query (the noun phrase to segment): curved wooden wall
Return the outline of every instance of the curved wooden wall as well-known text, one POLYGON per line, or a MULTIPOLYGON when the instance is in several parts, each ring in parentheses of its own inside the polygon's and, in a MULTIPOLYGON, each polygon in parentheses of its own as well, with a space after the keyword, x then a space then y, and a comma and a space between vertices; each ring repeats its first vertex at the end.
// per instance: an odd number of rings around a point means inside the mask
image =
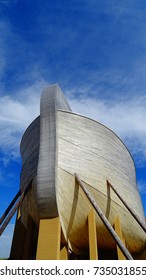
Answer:
MULTIPOLYGON (((64 233, 67 239, 69 238, 71 246, 77 251, 82 251, 88 247, 87 218, 91 206, 80 189, 75 184, 74 173, 78 173, 81 179, 101 208, 112 225, 117 215, 120 215, 123 231, 128 247, 131 252, 137 252, 141 250, 145 244, 146 238, 143 232, 117 197, 112 190, 107 191, 106 178, 115 186, 126 201, 135 211, 140 218, 144 221, 144 213, 139 193, 136 184, 135 166, 132 157, 123 142, 109 129, 101 124, 86 117, 69 112, 71 110, 63 94, 57 85, 47 87, 44 91, 41 98, 40 115, 27 129, 21 141, 22 168, 21 177, 21 188, 25 188, 32 178, 33 180, 33 187, 25 199, 21 208, 22 222, 26 225, 29 213, 37 224, 40 218, 51 218, 59 215, 64 233)), ((97 216, 97 230, 99 246, 107 248, 111 248, 115 245, 109 234, 97 216)))
POLYGON ((24 134, 21 143, 22 166, 21 179, 21 188, 25 188, 29 182, 33 177, 34 181, 34 187, 31 196, 35 198, 31 200, 35 202, 30 205, 29 204, 30 199, 26 198, 21 209, 22 209, 22 219, 25 224, 27 220, 27 212, 38 222, 38 218, 49 218, 58 216, 58 211, 56 201, 56 193, 55 188, 57 175, 56 172, 57 153, 56 136, 56 115, 57 109, 61 109, 71 111, 71 109, 66 99, 58 85, 54 84, 45 88, 41 96, 40 112, 40 116, 30 125, 24 134))
MULTIPOLYGON (((61 218, 65 233, 69 238, 74 246, 82 248, 88 246, 87 233, 87 226, 86 222, 88 213, 91 206, 86 200, 82 193, 79 195, 75 189, 74 173, 78 173, 80 177, 109 220, 112 225, 117 215, 120 215, 125 238, 130 250, 135 251, 141 250, 145 243, 146 239, 145 233, 134 220, 117 197, 112 190, 108 193, 106 182, 106 178, 117 188, 121 195, 142 220, 145 221, 143 209, 139 193, 136 185, 135 168, 133 160, 129 152, 123 143, 111 130, 99 123, 90 119, 73 113, 58 111, 57 115, 58 127, 58 176, 57 197, 59 213, 61 218)), ((99 245, 105 247, 113 246, 113 242, 99 218, 97 218, 98 224, 98 235, 99 245)))
POLYGON ((37 208, 36 197, 36 178, 38 162, 39 153, 40 141, 40 116, 39 116, 32 122, 25 132, 23 136, 21 141, 20 148, 22 159, 22 168, 21 172, 20 181, 21 189, 25 189, 29 182, 33 179, 33 187, 29 192, 26 198, 25 198, 21 207, 21 213, 22 221, 26 226, 28 216, 29 214, 33 218, 36 223, 38 223, 39 219, 38 206, 37 208))

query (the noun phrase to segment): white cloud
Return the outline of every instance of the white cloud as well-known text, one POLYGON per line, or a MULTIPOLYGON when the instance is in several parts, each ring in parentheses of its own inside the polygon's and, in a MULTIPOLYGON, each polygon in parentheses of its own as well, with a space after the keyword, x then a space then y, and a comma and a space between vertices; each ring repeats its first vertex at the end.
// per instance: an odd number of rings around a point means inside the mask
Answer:
MULTIPOLYGON (((143 95, 138 98, 133 96, 133 98, 119 99, 114 98, 112 99, 100 99, 97 94, 90 95, 90 87, 85 89, 83 88, 78 89, 79 94, 77 97, 77 90, 72 88, 71 90, 66 91, 68 100, 73 111, 90 117, 102 123, 112 129, 126 144, 134 156, 141 155, 141 161, 146 160, 146 128, 145 124, 146 116, 146 97, 143 95)), ((5 154, 7 156, 2 159, 5 164, 11 159, 15 159, 20 156, 19 151, 19 143, 23 133, 29 124, 39 115, 40 97, 43 87, 47 84, 43 81, 41 81, 16 93, 15 98, 10 96, 4 96, 0 98, 0 131, 1 129, 0 138, 0 148, 5 154)))
POLYGON ((114 131, 126 144, 130 150, 133 155, 141 155, 141 161, 146 159, 146 128, 145 124, 146 118, 146 97, 142 96, 138 98, 132 97, 134 98, 124 101, 112 100, 112 103, 109 99, 102 100, 102 99, 86 97, 87 98, 79 97, 70 97, 70 103, 72 110, 76 112, 90 117, 100 122, 108 127, 114 131))
POLYGON ((0 258, 8 258, 10 253, 10 251, 12 240, 14 228, 14 224, 9 224, 3 233, 0 238, 0 258))
POLYGON ((8 47, 6 43, 6 37, 8 36, 9 30, 9 25, 6 21, 2 21, 1 19, 0 24, 0 47, 1 45, 0 50, 0 76, 2 79, 2 76, 5 70, 6 66, 6 56, 7 56, 6 54, 8 47))
POLYGON ((24 132, 27 127, 39 114, 40 99, 40 95, 46 82, 42 81, 35 84, 16 93, 15 98, 10 96, 4 96, 0 98, 0 150, 4 153, 4 157, 1 159, 5 165, 12 159, 16 159, 20 156, 19 147, 20 140, 24 132))
POLYGON ((140 180, 140 182, 139 180, 137 184, 138 186, 139 192, 142 194, 146 194, 146 183, 144 181, 140 180))

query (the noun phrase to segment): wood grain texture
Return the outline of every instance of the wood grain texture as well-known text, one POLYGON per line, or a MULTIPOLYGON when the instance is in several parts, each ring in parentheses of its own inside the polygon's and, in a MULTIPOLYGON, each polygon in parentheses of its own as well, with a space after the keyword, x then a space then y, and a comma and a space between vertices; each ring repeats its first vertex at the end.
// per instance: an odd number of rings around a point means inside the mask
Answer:
POLYGON ((30 179, 34 179, 34 182, 33 197, 30 204, 30 200, 27 196, 22 206, 22 218, 24 223, 26 224, 28 213, 32 212, 31 214, 37 223, 39 215, 40 218, 49 218, 56 217, 58 213, 56 201, 56 197, 55 184, 57 176, 56 173, 57 150, 56 139, 56 129, 57 131, 56 115, 57 109, 70 110, 71 109, 65 97, 61 91, 58 85, 54 84, 56 85, 49 86, 45 88, 41 96, 40 112, 40 116, 29 126, 24 135, 21 142, 22 167, 21 176, 21 188, 25 188, 30 180, 30 179), (28 205, 31 204, 31 207, 28 205))
MULTIPOLYGON (((126 201, 135 211, 141 220, 145 221, 144 217, 144 213, 140 197, 136 184, 135 166, 132 158, 126 147, 116 134, 106 127, 99 123, 88 118, 69 112, 71 110, 65 98, 57 85, 53 85, 45 89, 41 97, 40 116, 29 126, 24 135, 21 142, 22 167, 21 176, 21 188, 26 187, 30 180, 33 179, 33 188, 27 196, 22 205, 21 210, 22 222, 26 225, 29 214, 38 225, 40 219, 51 218, 55 217, 59 214, 64 234, 67 240, 68 238, 71 246, 77 252, 87 250, 88 246, 88 232, 87 219, 91 206, 87 199, 81 190, 76 186, 75 181, 74 173, 78 173, 81 179, 104 213, 113 226, 117 214, 121 221, 123 234, 130 251, 135 253, 141 251, 144 246, 146 241, 146 237, 140 226, 136 223, 115 193, 107 188, 106 180, 109 180, 113 186, 116 186, 121 195, 126 201)), ((99 247, 111 249, 115 247, 115 243, 98 216, 96 216, 98 243, 99 247)))
MULTIPOLYGON (((139 193, 136 184, 135 168, 133 160, 129 152, 123 143, 111 130, 99 123, 90 119, 73 113, 58 111, 58 176, 57 195, 58 207, 65 233, 68 235, 74 247, 85 248, 88 244, 87 226, 86 223, 88 213, 91 207, 82 194, 75 191, 74 173, 78 173, 80 177, 85 183, 89 191, 97 202, 112 225, 118 213, 121 218, 124 235, 130 250, 134 252, 141 250, 146 241, 146 237, 143 231, 131 216, 120 200, 112 190, 108 191, 106 181, 107 178, 117 187, 121 195, 142 220, 145 221, 143 209, 139 193)), ((98 244, 104 247, 110 247, 115 245, 99 218, 97 218, 98 244)))
POLYGON ((57 174, 56 172, 57 162, 57 153, 58 155, 57 149, 56 120, 56 115, 57 109, 62 109, 71 110, 65 98, 60 89, 57 85, 53 85, 46 88, 43 92, 41 97, 40 112, 40 142, 39 157, 37 171, 37 200, 39 211, 40 218, 49 218, 58 216, 58 211, 56 201, 56 188, 55 190, 57 174))
POLYGON ((24 200, 21 207, 21 215, 22 221, 25 226, 27 225, 28 216, 30 215, 37 224, 39 220, 39 218, 38 207, 36 201, 36 178, 38 162, 39 151, 40 135, 40 117, 38 117, 32 122, 25 132, 23 136, 21 141, 20 148, 22 159, 22 167, 20 179, 20 185, 21 189, 24 189, 33 178, 33 184, 32 188, 27 195, 24 200))

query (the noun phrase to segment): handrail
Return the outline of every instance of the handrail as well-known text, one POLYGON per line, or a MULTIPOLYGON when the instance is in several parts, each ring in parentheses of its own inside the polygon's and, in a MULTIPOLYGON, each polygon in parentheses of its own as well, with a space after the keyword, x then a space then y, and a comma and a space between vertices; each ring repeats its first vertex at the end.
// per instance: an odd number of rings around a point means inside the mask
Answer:
POLYGON ((75 174, 75 178, 77 182, 84 192, 87 197, 94 208, 96 212, 99 216, 110 233, 118 245, 125 257, 129 260, 133 260, 133 259, 130 253, 124 245, 109 222, 100 208, 88 191, 86 189, 83 183, 80 179, 78 175, 79 174, 75 174))
POLYGON ((107 186, 111 187, 112 189, 122 202, 128 210, 138 223, 145 232, 146 234, 146 226, 140 219, 134 211, 135 210, 132 210, 129 206, 124 200, 118 192, 108 180, 107 181, 107 186))
MULTIPOLYGON (((32 179, 30 182, 22 193, 19 200, 18 201, 14 206, 14 204, 13 202, 14 207, 13 208, 7 217, 4 222, 0 228, 0 237, 6 228, 8 224, 17 210, 20 206, 22 202, 30 188, 32 184, 32 179)), ((18 194, 17 192, 17 194, 14 198, 12 202, 15 200, 16 201, 15 199, 18 194)), ((11 207, 8 207, 5 212, 6 214, 6 211, 11 207)), ((12 204, 11 202, 10 206, 12 204)))

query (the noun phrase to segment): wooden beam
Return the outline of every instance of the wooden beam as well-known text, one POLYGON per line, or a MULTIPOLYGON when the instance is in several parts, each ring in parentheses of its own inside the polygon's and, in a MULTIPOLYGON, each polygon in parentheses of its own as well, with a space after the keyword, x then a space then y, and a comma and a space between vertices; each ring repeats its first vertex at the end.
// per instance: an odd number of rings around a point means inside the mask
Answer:
POLYGON ((133 209, 132 210, 130 206, 129 208, 129 206, 118 192, 111 183, 107 180, 107 186, 111 187, 112 189, 122 202, 134 218, 141 227, 145 232, 146 234, 146 224, 143 223, 137 215, 133 209))
MULTIPOLYGON (((120 218, 121 217, 117 216, 114 224, 114 228, 117 234, 125 246, 125 241, 123 237, 121 223, 120 218)), ((121 251, 118 245, 116 245, 117 247, 117 251, 118 259, 120 260, 124 260, 126 259, 122 252, 121 251)))
POLYGON ((22 193, 19 199, 14 206, 11 211, 6 218, 3 223, 1 227, 0 228, 0 237, 4 231, 12 218, 17 210, 18 210, 21 204, 25 197, 32 185, 32 179, 30 182, 22 193))
POLYGON ((88 215, 88 226, 89 242, 89 252, 90 260, 97 260, 98 258, 97 240, 96 227, 95 214, 95 210, 92 208, 88 215))
POLYGON ((26 230, 24 226, 21 222, 20 208, 17 213, 17 217, 16 219, 14 231, 13 236, 11 248, 10 253, 10 260, 22 260, 24 245, 25 240, 26 230))
POLYGON ((91 204, 94 208, 96 212, 99 216, 110 233, 111 235, 114 239, 120 248, 126 258, 126 259, 133 260, 133 259, 130 253, 127 249, 123 244, 118 236, 109 222, 100 208, 96 202, 90 194, 86 189, 84 186, 83 182, 82 182, 77 174, 75 174, 75 177, 79 185, 82 189, 86 195, 89 200, 91 204))
POLYGON ((0 225, 1 225, 7 216, 10 211, 17 200, 21 194, 21 190, 19 190, 9 205, 0 219, 0 225))

